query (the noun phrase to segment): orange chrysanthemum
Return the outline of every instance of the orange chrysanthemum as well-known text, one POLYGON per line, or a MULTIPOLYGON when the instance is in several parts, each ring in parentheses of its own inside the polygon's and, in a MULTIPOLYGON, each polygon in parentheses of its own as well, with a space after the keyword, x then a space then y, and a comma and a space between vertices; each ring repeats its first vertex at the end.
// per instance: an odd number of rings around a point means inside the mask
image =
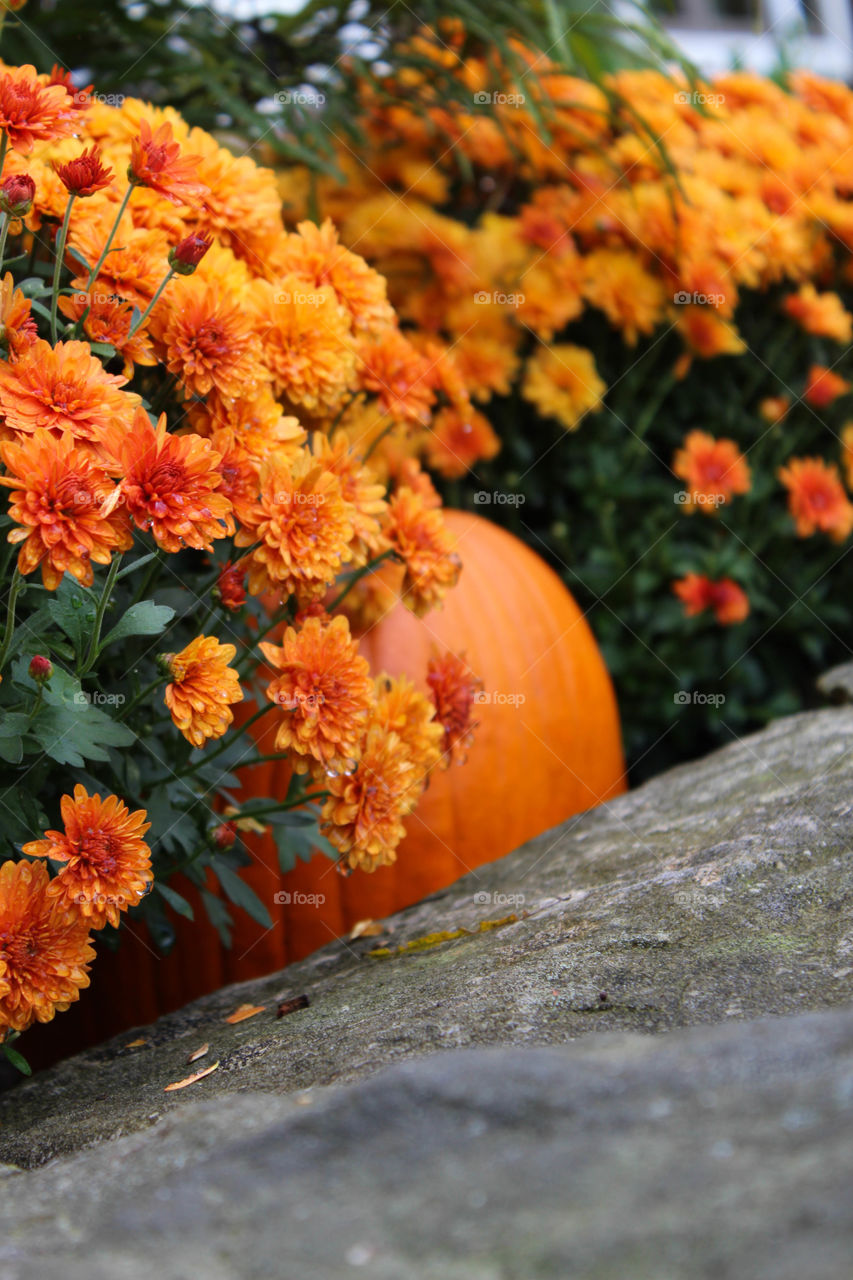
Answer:
POLYGON ((770 425, 776 425, 784 419, 790 408, 790 398, 785 395, 765 397, 758 406, 758 411, 761 417, 770 425))
POLYGON ((164 361, 169 372, 177 376, 189 395, 203 397, 215 389, 221 396, 232 399, 254 394, 259 383, 268 379, 261 363, 261 346, 251 318, 236 293, 217 283, 210 283, 197 276, 172 286, 171 295, 158 311, 154 331, 164 349, 164 361))
POLYGON ((83 320, 83 332, 90 341, 111 344, 124 358, 123 373, 126 379, 132 376, 135 365, 154 366, 157 362, 145 324, 130 337, 134 309, 131 303, 98 288, 89 293, 78 291, 60 297, 58 305, 60 312, 74 323, 83 320))
POLYGON ((440 603, 447 590, 454 586, 461 570, 461 562, 454 550, 454 541, 444 522, 442 511, 428 505, 422 495, 405 486, 396 491, 389 504, 388 516, 384 532, 389 544, 404 563, 405 573, 402 591, 402 599, 414 613, 421 616, 440 603))
POLYGON ((851 383, 825 366, 814 365, 809 369, 806 385, 803 394, 803 399, 814 408, 819 409, 825 408, 840 396, 846 394, 851 388, 851 383))
POLYGON ((162 123, 153 134, 148 120, 141 119, 138 137, 133 139, 128 178, 133 184, 148 187, 175 204, 190 204, 206 195, 207 187, 198 180, 197 171, 201 157, 194 155, 182 156, 180 147, 174 139, 171 125, 167 122, 162 123))
POLYGON ((141 402, 137 394, 122 390, 126 382, 124 377, 107 373, 85 341, 58 342, 55 348, 40 338, 26 349, 17 362, 0 362, 0 409, 5 419, 5 428, 21 432, 32 432, 40 428, 48 428, 57 432, 70 431, 76 440, 91 442, 106 454, 113 454, 118 441, 131 422, 134 410, 141 402))
POLYGON ((128 549, 133 544, 126 516, 122 511, 104 512, 116 489, 108 474, 84 448, 76 447, 69 432, 58 438, 48 431, 40 430, 18 443, 0 443, 0 452, 9 474, 0 477, 0 483, 11 487, 9 514, 18 526, 9 533, 8 541, 20 545, 18 570, 26 575, 40 566, 45 587, 54 591, 67 571, 87 587, 93 580, 93 563, 108 564, 114 552, 128 549))
POLYGON ((380 521, 388 508, 384 498, 385 489, 371 470, 350 447, 350 442, 345 432, 339 429, 330 440, 320 432, 315 433, 312 445, 313 455, 339 479, 344 500, 349 504, 353 530, 351 545, 354 564, 361 565, 378 552, 382 545, 380 521))
POLYGON ((307 221, 298 223, 296 232, 286 236, 276 248, 272 263, 277 275, 295 275, 314 286, 331 286, 338 300, 347 309, 354 331, 369 331, 388 326, 393 322, 393 311, 387 300, 385 279, 361 258, 340 244, 337 229, 331 219, 326 219, 321 227, 307 221))
POLYGON ((89 197, 110 186, 114 175, 112 171, 102 164, 98 147, 93 147, 84 151, 76 158, 63 164, 54 164, 55 171, 68 192, 77 197, 89 197))
POLYGON ((266 691, 267 698, 283 708, 285 713, 278 727, 275 742, 276 750, 292 752, 293 768, 300 774, 311 769, 329 774, 351 770, 360 756, 360 745, 368 714, 375 697, 367 661, 359 655, 357 642, 352 639, 346 618, 338 616, 327 623, 316 617, 307 618, 299 630, 287 627, 281 648, 262 640, 260 647, 268 661, 279 673, 271 681, 266 691))
POLYGON ((359 346, 359 379, 361 387, 376 394, 380 409, 397 421, 424 425, 428 423, 435 399, 432 362, 418 352, 411 342, 398 330, 391 328, 377 336, 366 338, 359 346))
POLYGON ((277 286, 256 287, 260 323, 264 336, 264 359, 273 375, 276 393, 311 412, 337 409, 354 384, 356 359, 349 316, 330 287, 309 287, 297 277, 287 276, 277 286))
POLYGON ((307 434, 296 417, 283 414, 281 407, 274 399, 270 386, 264 383, 256 394, 231 401, 221 401, 213 391, 204 402, 191 403, 188 408, 188 419, 194 430, 201 435, 210 436, 218 429, 231 429, 242 445, 258 463, 273 453, 295 454, 306 440, 307 434))
POLYGON ((789 295, 784 302, 785 312, 807 332, 817 336, 827 337, 841 343, 849 344, 853 338, 853 318, 845 308, 838 295, 831 292, 819 294, 812 283, 804 283, 797 293, 789 295))
POLYGON ((371 725, 361 748, 359 763, 353 773, 329 779, 327 785, 330 795, 323 805, 321 831, 341 853, 343 866, 370 871, 396 861, 396 849, 405 834, 402 818, 409 809, 413 784, 416 778, 416 766, 397 734, 377 725, 371 725))
POLYGON ((122 442, 120 454, 124 475, 114 500, 121 498, 137 527, 150 531, 158 545, 173 554, 185 546, 211 551, 213 541, 224 536, 231 526, 231 503, 221 490, 220 456, 204 438, 194 435, 177 436, 167 432, 165 413, 154 430, 145 411, 141 410, 135 416, 132 428, 122 442))
POLYGON ((0 349, 4 350, 13 359, 19 359, 24 353, 38 338, 37 327, 31 313, 31 302, 14 285, 14 280, 11 272, 7 272, 0 283, 0 349))
MULTIPOLYGON (((135 227, 129 216, 124 215, 114 241, 114 247, 109 250, 92 289, 106 295, 114 295, 135 304, 144 312, 162 281, 163 271, 169 248, 168 236, 159 228, 135 227)), ((69 243, 84 260, 93 265, 98 262, 115 219, 113 204, 106 202, 93 210, 82 205, 82 214, 72 218, 69 243)), ((81 275, 71 281, 74 290, 87 291, 89 277, 81 275)))
POLYGON ((417 768, 413 777, 410 798, 410 807, 414 807, 426 784, 429 772, 440 761, 445 733, 444 727, 437 717, 436 704, 416 688, 406 675, 393 678, 383 675, 376 679, 376 705, 371 720, 389 732, 396 733, 417 768))
POLYGON ((34 1021, 47 1022, 79 998, 79 991, 89 985, 88 969, 94 955, 85 918, 62 907, 49 893, 48 869, 42 864, 7 861, 0 866, 0 1027, 24 1032, 34 1021))
POLYGON ((639 334, 650 334, 663 317, 665 296, 663 283, 645 267, 636 254, 630 251, 601 248, 588 253, 583 260, 583 291, 588 303, 604 312, 613 326, 621 330, 626 343, 631 347, 636 346, 639 334))
POLYGON ((748 596, 732 578, 722 578, 715 581, 704 575, 689 573, 683 578, 673 583, 673 591, 684 605, 686 617, 694 616, 708 609, 712 609, 720 625, 730 625, 741 622, 748 616, 750 608, 748 596))
POLYGON ((549 347, 539 347, 527 362, 522 391, 525 398, 536 406, 543 415, 555 417, 567 430, 575 430, 585 415, 601 407, 606 385, 598 375, 592 352, 570 344, 557 344, 549 347))
POLYGON ((686 435, 682 449, 677 451, 672 465, 674 474, 685 481, 688 490, 684 496, 686 510, 692 511, 697 508, 709 515, 715 514, 719 506, 729 501, 734 495, 748 493, 751 482, 749 465, 732 439, 716 439, 703 431, 693 430, 686 435))
POLYGON ((234 720, 230 705, 242 701, 243 695, 237 672, 229 666, 236 654, 236 646, 229 644, 220 644, 216 637, 197 636, 180 653, 164 654, 162 660, 172 679, 164 691, 165 701, 175 724, 186 740, 199 749, 209 739, 220 738, 234 720))
POLYGON ((792 458, 778 473, 780 480, 788 491, 788 506, 795 523, 798 536, 807 537, 818 531, 826 532, 834 541, 843 541, 853 529, 853 505, 849 501, 843 487, 837 467, 819 458, 792 458))
POLYGON ((442 767, 447 768, 452 763, 465 763, 477 724, 472 715, 484 683, 472 671, 463 656, 449 652, 432 657, 428 663, 427 676, 430 697, 436 708, 436 718, 443 728, 442 753, 442 767))
POLYGON ((245 565, 239 561, 235 563, 228 562, 219 573, 214 594, 220 604, 231 613, 238 610, 246 603, 245 576, 245 565))
POLYGON ((44 85, 32 65, 4 68, 0 74, 0 130, 5 131, 13 150, 23 153, 31 151, 36 142, 56 139, 67 136, 74 131, 76 124, 75 114, 70 105, 68 92, 63 85, 44 85))
POLYGON ((733 324, 722 316, 714 308, 700 305, 678 306, 675 322, 690 350, 699 356, 706 359, 722 355, 736 355, 746 351, 746 345, 733 324))
POLYGON ((321 596, 336 577, 344 563, 352 560, 353 508, 344 498, 340 478, 321 460, 315 459, 307 448, 292 457, 271 457, 261 464, 259 498, 252 511, 243 513, 242 525, 235 539, 237 547, 261 543, 249 556, 249 589, 253 596, 269 590, 278 590, 284 596, 295 593, 304 601, 321 596))
POLYGON ((48 893, 63 909, 79 912, 90 928, 100 929, 108 922, 117 928, 121 912, 137 904, 148 891, 153 880, 150 849, 143 837, 150 827, 145 809, 131 813, 121 800, 113 794, 104 800, 97 794, 90 796, 82 784, 76 784, 73 797, 66 795, 61 799, 61 813, 65 831, 47 830, 43 839, 24 844, 23 852, 31 857, 44 857, 64 864, 59 875, 50 882, 48 893))
POLYGON ((229 499, 238 520, 250 520, 254 509, 259 487, 258 473, 259 469, 257 461, 246 449, 231 429, 216 430, 210 438, 211 447, 220 455, 218 467, 222 480, 219 492, 229 499))
POLYGON ((458 478, 466 474, 476 462, 494 457, 500 449, 501 443, 487 418, 469 404, 465 409, 447 405, 434 416, 427 444, 427 461, 433 467, 447 478, 458 478))

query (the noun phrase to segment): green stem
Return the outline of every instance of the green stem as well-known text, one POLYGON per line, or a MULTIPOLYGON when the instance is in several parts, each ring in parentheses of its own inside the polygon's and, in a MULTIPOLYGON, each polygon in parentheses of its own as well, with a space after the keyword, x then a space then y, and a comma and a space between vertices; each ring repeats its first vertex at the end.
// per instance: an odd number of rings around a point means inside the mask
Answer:
POLYGON ((11 219, 7 213, 3 213, 0 217, 0 272, 2 268, 5 258, 5 250, 11 219))
POLYGON ((280 607, 266 626, 256 634, 251 645, 237 663, 236 668, 241 675, 253 661, 260 661, 254 651, 262 639, 283 621, 286 621, 290 610, 290 600, 280 607))
POLYGON ((168 284, 175 275, 175 271, 170 267, 167 273, 150 302, 144 311, 131 326, 129 331, 128 338, 132 338, 145 323, 154 307, 168 284))
POLYGON ((377 435, 368 447, 362 458, 362 464, 366 463, 375 449, 379 444, 394 428, 398 424, 393 421, 377 435))
POLYGON ((0 672, 5 664, 14 632, 16 605, 18 596, 24 584, 24 579, 16 565, 11 585, 8 600, 8 609, 5 629, 2 644, 0 648, 0 672))
POLYGON ((83 676, 90 670, 97 658, 103 621, 120 566, 122 556, 118 554, 113 557, 101 597, 97 607, 91 640, 83 666, 77 672, 77 676, 83 676))
POLYGON ((168 677, 164 675, 160 675, 144 687, 134 696, 128 704, 115 718, 118 720, 123 720, 153 691, 166 681, 168 677))
MULTIPOLYGON (((5 162, 8 146, 8 134, 4 129, 0 135, 0 177, 2 177, 2 172, 5 162)), ((0 17, 5 16, 5 10, 0 10, 0 17)), ((0 28, 2 28, 2 22, 0 22, 0 28)))
POLYGON ((242 769, 254 766, 261 763, 274 762, 291 758, 291 751, 284 751, 267 754, 260 754, 240 763, 236 768, 242 769))
POLYGON ((327 608, 327 613, 331 614, 341 603, 353 586, 362 578, 373 571, 378 565, 395 554, 394 549, 388 549, 360 568, 349 575, 347 583, 343 590, 327 608))
POLYGON ((59 281, 64 258, 65 247, 67 239, 72 208, 76 197, 72 192, 69 197, 63 221, 55 249, 55 257, 52 288, 50 326, 51 330, 51 341, 55 345, 57 341, 57 316, 59 293, 59 281))
POLYGON ((297 802, 289 803, 275 803, 243 813, 233 814, 225 821, 236 823, 242 817, 253 819, 264 816, 269 813, 289 811, 301 807, 305 804, 316 799, 325 799, 331 794, 328 790, 309 794, 297 802))
POLYGON ((148 571, 133 599, 132 605, 139 603, 142 599, 147 598, 147 594, 158 575, 162 564, 163 554, 162 549, 158 547, 155 553, 155 558, 150 564, 148 571))
POLYGON ((91 291, 92 287, 109 252, 134 188, 130 183, 123 198, 114 223, 105 243, 103 250, 95 266, 91 271, 88 279, 86 291, 91 291))
MULTIPOLYGON (((218 746, 195 763, 183 770, 177 772, 172 776, 180 778, 192 775, 200 766, 208 764, 225 750, 232 745, 234 739, 231 735, 227 735, 218 746)), ((270 702, 262 707, 247 720, 240 728, 240 734, 245 733, 250 726, 271 710, 275 708, 277 704, 270 702)))

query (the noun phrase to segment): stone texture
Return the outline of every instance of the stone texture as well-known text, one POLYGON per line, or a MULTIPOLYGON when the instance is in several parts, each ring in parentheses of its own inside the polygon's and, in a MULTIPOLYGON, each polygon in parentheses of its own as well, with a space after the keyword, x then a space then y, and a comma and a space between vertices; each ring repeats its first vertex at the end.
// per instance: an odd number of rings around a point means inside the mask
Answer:
POLYGON ((604 807, 572 820, 391 920, 387 937, 340 942, 267 979, 231 987, 43 1073, 0 1097, 0 1162, 31 1167, 98 1141, 146 1128, 198 1101, 259 1090, 278 1095, 369 1076, 382 1066, 431 1052, 478 1046, 558 1046, 593 1031, 663 1032, 682 1026, 829 1007, 853 1001, 853 709, 847 707, 788 718, 697 763, 678 768, 604 807), (218 1071, 179 1093, 164 1093, 164 1085, 188 1075, 187 1054, 206 1040, 218 1071), (233 1026, 223 1020, 244 1000, 267 1006, 266 1013, 233 1026), (306 993, 311 1006, 277 1020, 278 1000, 306 993))
POLYGON ((392 1066, 364 1081, 286 1097, 251 1092, 188 1105, 150 1130, 108 1142, 40 1169, 5 1177, 0 1212, 1 1280, 198 1280, 253 1280, 308 1275, 330 1280, 362 1274, 385 1280, 755 1280, 843 1280, 853 1253, 853 1008, 829 1012, 679 1031, 666 1036, 606 1035, 554 1048, 477 1049, 443 1053, 392 1066))

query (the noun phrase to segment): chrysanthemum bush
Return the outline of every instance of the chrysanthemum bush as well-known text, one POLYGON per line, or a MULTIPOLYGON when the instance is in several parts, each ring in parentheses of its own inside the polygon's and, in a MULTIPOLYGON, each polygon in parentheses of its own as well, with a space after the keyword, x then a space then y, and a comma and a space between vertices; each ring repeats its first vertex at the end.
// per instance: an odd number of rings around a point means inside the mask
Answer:
MULTIPOLYGON (((653 71, 620 71, 599 87, 557 73, 544 53, 518 46, 511 70, 455 25, 419 40, 424 73, 363 88, 360 111, 366 145, 339 150, 345 182, 323 178, 311 188, 316 209, 338 219, 343 241, 384 272, 411 345, 434 356, 470 391, 477 408, 443 407, 405 446, 444 478, 443 492, 510 525, 555 564, 590 616, 616 683, 635 777, 706 749, 812 700, 816 672, 849 654, 853 461, 851 306, 853 299, 853 95, 848 88, 800 70, 781 83, 739 71, 695 87, 653 71), (448 109, 437 86, 447 75, 468 89, 469 110, 448 109)), ((281 187, 293 199, 293 174, 287 173, 281 187)))
MULTIPOLYGON (((239 874, 249 859, 242 836, 272 827, 283 869, 320 847, 345 870, 389 864, 431 772, 458 755, 460 705, 470 714, 478 682, 462 660, 442 652, 412 680, 371 675, 343 609, 351 586, 381 561, 406 605, 423 614, 455 583, 460 567, 432 485, 415 465, 391 487, 372 468, 359 417, 372 407, 397 436, 427 420, 434 393, 385 376, 402 339, 381 275, 339 244, 331 223, 284 232, 275 177, 167 111, 127 99, 120 108, 100 102, 58 70, 45 77, 26 67, 0 67, 0 481, 4 495, 0 650, 0 1042, 17 1063, 14 1036, 68 1006, 88 983, 94 941, 113 939, 127 911, 145 921, 156 942, 169 944, 174 913, 192 914, 173 880, 179 872, 194 887, 226 942, 234 906, 269 926, 271 904, 259 900, 239 874), (288 794, 257 796, 251 771, 273 758, 293 765, 288 794), (454 709, 452 743, 442 719, 442 706, 454 709)), ((421 365, 419 379, 440 392, 440 369, 421 365)))

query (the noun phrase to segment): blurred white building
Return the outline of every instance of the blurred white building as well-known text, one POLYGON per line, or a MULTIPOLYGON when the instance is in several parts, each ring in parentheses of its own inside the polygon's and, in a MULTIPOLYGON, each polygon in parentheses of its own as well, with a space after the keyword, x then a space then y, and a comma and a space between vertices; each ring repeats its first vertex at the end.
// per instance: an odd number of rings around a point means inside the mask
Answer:
POLYGON ((784 60, 788 65, 803 66, 826 75, 853 82, 853 14, 850 0, 671 0, 656 0, 653 6, 660 20, 691 61, 704 73, 728 70, 734 65, 765 73, 773 71, 784 60))

